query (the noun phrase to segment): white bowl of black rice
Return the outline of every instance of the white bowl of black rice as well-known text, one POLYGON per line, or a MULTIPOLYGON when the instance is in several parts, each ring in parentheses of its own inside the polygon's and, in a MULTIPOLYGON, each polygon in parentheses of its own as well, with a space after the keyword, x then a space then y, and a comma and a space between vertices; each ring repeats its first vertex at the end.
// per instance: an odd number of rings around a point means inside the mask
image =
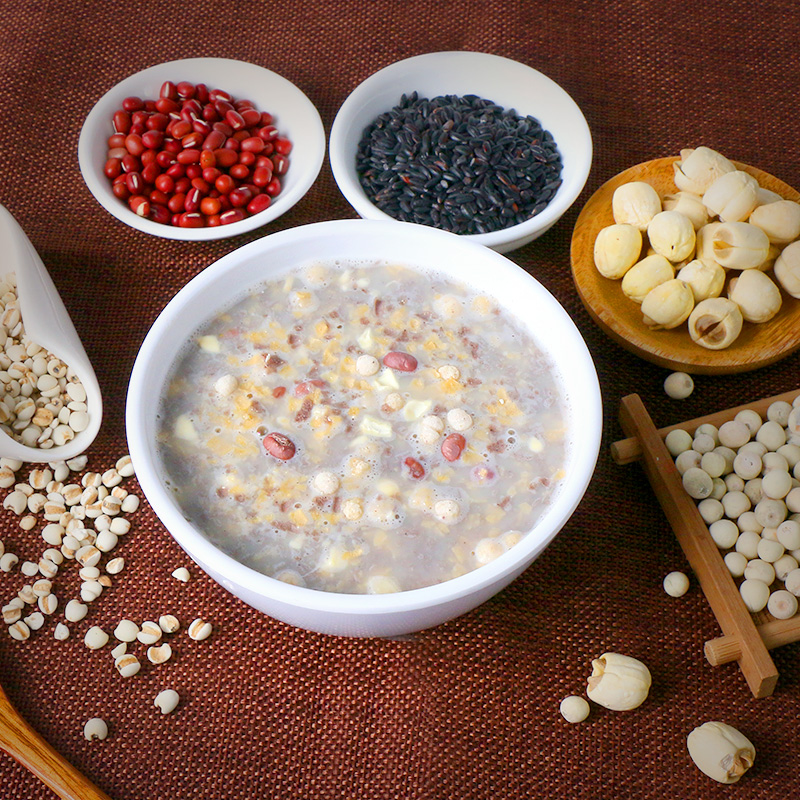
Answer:
POLYGON ((537 70, 509 59, 486 53, 454 51, 425 54, 394 63, 368 77, 347 98, 337 113, 330 135, 329 150, 333 175, 345 198, 363 219, 398 219, 454 232, 503 253, 515 250, 543 234, 558 221, 581 193, 589 174, 592 157, 591 133, 579 106, 559 85, 537 70))

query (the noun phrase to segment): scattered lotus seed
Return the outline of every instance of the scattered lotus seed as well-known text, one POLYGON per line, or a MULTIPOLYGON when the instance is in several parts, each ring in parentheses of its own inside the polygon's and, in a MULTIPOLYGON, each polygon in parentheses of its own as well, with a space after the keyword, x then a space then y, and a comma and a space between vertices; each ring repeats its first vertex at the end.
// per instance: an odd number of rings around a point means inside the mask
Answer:
POLYGON ((673 372, 667 376, 664 382, 664 389, 669 398, 682 400, 687 398, 692 394, 694 387, 694 382, 691 376, 683 372, 673 372))
POLYGON ((367 354, 363 354, 356 360, 356 370, 359 375, 367 377, 375 374, 380 370, 380 365, 377 359, 372 356, 367 354))
POLYGON ((587 694, 589 699, 610 710, 620 711, 636 709, 647 698, 651 683, 651 674, 642 662, 634 658, 615 653, 605 653, 599 658, 592 661, 592 674, 588 680, 587 694))
POLYGON ((176 569, 171 573, 172 577, 181 582, 185 583, 189 582, 191 576, 187 568, 181 567, 176 569))
POLYGON ((106 739, 108 734, 108 727, 104 720, 100 718, 92 718, 87 721, 84 726, 83 733, 85 739, 89 741, 106 739))
POLYGON ((753 765, 755 757, 755 749, 751 742, 736 729, 722 722, 707 722, 691 731, 687 738, 687 746, 691 759, 702 772, 711 778, 723 784, 731 784, 737 782, 746 771, 753 765))
POLYGON ((770 595, 767 605, 767 610, 777 619, 788 619, 792 617, 797 613, 798 607, 798 601, 796 596, 787 590, 777 590, 770 595))
POLYGON ((153 704, 160 710, 162 714, 168 714, 173 712, 179 703, 180 698, 177 692, 171 689, 167 689, 160 692, 156 697, 153 704))
POLYGON ((566 721, 570 723, 578 723, 584 721, 588 716, 590 712, 590 707, 587 701, 583 697, 572 695, 566 697, 561 701, 559 709, 561 714, 566 721))
POLYGON ((683 573, 679 571, 674 571, 667 574, 663 581, 663 586, 664 590, 669 596, 677 598, 683 596, 688 591, 689 585, 689 578, 683 573))

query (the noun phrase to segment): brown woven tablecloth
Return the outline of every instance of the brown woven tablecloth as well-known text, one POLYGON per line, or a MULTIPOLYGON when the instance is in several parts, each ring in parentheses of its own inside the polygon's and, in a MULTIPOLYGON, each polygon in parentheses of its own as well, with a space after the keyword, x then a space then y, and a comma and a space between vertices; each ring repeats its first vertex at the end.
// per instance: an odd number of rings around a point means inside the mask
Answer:
MULTIPOLYGON (((703 658, 702 644, 720 632, 695 580, 682 600, 667 598, 660 585, 666 571, 689 568, 638 465, 618 467, 609 460, 608 445, 622 435, 615 416, 621 396, 638 391, 659 425, 664 425, 795 388, 798 356, 746 375, 697 379, 696 392, 685 402, 670 401, 661 388, 666 372, 620 349, 593 324, 576 295, 569 271, 569 241, 580 206, 605 179, 633 164, 703 143, 800 187, 797 147, 800 125, 797 5, 793 0, 711 0, 693 4, 635 0, 558 2, 379 0, 167 3, 19 0, 3 4, 0 28, 0 199, 23 226, 52 274, 96 369, 107 406, 103 428, 89 455, 94 469, 106 469, 126 448, 123 411, 127 382, 139 344, 163 306, 185 282, 218 257, 265 234, 313 221, 356 216, 337 191, 327 161, 314 187, 290 213, 266 227, 239 238, 195 244, 150 237, 115 221, 90 195, 79 174, 76 152, 81 123, 95 101, 118 80, 149 65, 184 57, 219 55, 269 67, 299 85, 317 106, 328 132, 338 106, 363 78, 398 59, 434 50, 469 49, 511 57, 538 69, 561 84, 581 106, 592 130, 596 154, 587 187, 575 207, 546 235, 510 256, 553 292, 577 322, 597 362, 605 404, 604 443, 596 473, 585 499, 557 540, 521 578, 474 613, 406 641, 335 639, 294 629, 253 611, 196 570, 186 586, 169 576, 186 558, 145 504, 120 549, 129 566, 66 642, 53 640, 53 621, 23 644, 0 632, 0 682, 18 709, 39 732, 115 800, 241 800, 252 798, 616 798, 786 798, 800 790, 800 648, 795 643, 773 652, 781 679, 771 699, 753 699, 736 665, 713 669, 703 658), (172 662, 123 681, 106 654, 87 651, 80 635, 89 623, 112 627, 120 618, 151 619, 164 612, 212 620, 215 634, 203 644, 177 638, 172 662), (608 649, 638 656, 650 666, 655 681, 649 701, 636 712, 619 714, 596 709, 586 724, 567 726, 557 711, 563 695, 583 692, 592 659, 608 649), (758 747, 757 765, 735 789, 717 786, 695 769, 683 744, 689 729, 711 718, 735 723, 758 747), (177 713, 161 718, 152 699, 167 684, 184 698, 177 713), (81 726, 95 714, 109 721, 110 737, 103 743, 84 741, 81 726)), ((46 800, 52 794, 8 756, 0 753, 0 799, 46 800)), ((0 538, 23 558, 39 554, 41 546, 5 511, 0 518, 0 538)), ((0 598, 6 603, 22 583, 18 572, 0 575, 0 598)), ((78 577, 68 571, 60 595, 77 591, 78 577)))

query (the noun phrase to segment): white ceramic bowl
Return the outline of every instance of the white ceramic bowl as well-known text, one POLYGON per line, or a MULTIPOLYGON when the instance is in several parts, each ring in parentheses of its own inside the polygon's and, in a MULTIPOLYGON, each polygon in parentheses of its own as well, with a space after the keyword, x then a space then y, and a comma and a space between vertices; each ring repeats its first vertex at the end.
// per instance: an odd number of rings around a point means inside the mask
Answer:
POLYGON ((527 273, 500 254, 450 233, 402 222, 344 220, 302 226, 263 237, 221 258, 194 278, 170 301, 145 338, 135 363, 128 392, 126 415, 129 449, 143 492, 168 530, 189 555, 217 582, 247 603, 280 620, 317 632, 356 636, 392 636, 432 627, 474 608, 512 581, 540 554, 574 512, 592 476, 599 448, 602 420, 600 392, 592 359, 578 330, 556 299, 527 273), (157 443, 159 397, 175 358, 200 325, 235 300, 249 287, 313 260, 388 260, 437 270, 492 296, 529 329, 534 339, 551 356, 565 400, 568 435, 565 480, 532 530, 522 541, 490 564, 438 585, 387 595, 336 594, 293 586, 260 574, 225 555, 188 522, 163 481, 157 443))
POLYGON ((522 223, 495 232, 463 236, 502 252, 508 252, 524 245, 541 235, 557 222, 579 195, 588 177, 592 159, 592 140, 585 118, 577 105, 563 89, 545 75, 523 64, 491 54, 455 51, 420 55, 393 64, 368 77, 347 98, 338 112, 331 130, 329 146, 330 161, 335 180, 346 199, 361 217, 372 219, 392 219, 373 204, 361 186, 356 171, 356 152, 364 131, 378 116, 397 105, 402 95, 417 91, 420 97, 432 98, 443 94, 474 94, 493 101, 508 109, 513 108, 521 115, 531 114, 551 133, 562 156, 562 184, 544 211, 522 223))
POLYGON ((199 241, 231 237, 260 227, 285 213, 305 195, 318 176, 325 154, 325 132, 317 109, 300 89, 282 76, 255 64, 220 58, 193 58, 168 62, 142 70, 120 82, 101 97, 86 118, 80 135, 78 151, 80 169, 87 186, 100 204, 110 213, 126 224, 152 235, 174 239, 199 241), (203 228, 181 228, 140 217, 112 193, 110 180, 104 175, 108 139, 113 133, 112 116, 127 96, 137 96, 143 99, 157 99, 162 85, 167 80, 177 83, 184 80, 228 91, 237 99, 251 99, 258 109, 273 114, 278 131, 293 142, 289 169, 282 180, 282 190, 266 210, 229 225, 203 228))

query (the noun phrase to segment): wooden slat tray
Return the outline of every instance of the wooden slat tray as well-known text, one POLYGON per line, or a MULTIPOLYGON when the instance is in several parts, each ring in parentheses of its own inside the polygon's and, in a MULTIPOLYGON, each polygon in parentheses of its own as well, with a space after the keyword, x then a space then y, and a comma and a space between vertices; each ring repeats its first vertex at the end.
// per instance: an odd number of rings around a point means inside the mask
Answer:
POLYGON ((764 417, 769 406, 777 400, 792 402, 800 390, 793 391, 657 430, 638 394, 626 396, 621 401, 619 417, 623 431, 628 438, 611 444, 611 456, 618 465, 641 460, 646 474, 682 549, 690 564, 721 628, 723 636, 705 643, 704 652, 709 663, 716 665, 737 661, 753 695, 758 698, 772 695, 778 678, 778 672, 768 652, 771 648, 800 640, 800 614, 788 620, 776 620, 766 612, 751 616, 744 604, 737 587, 692 498, 684 491, 680 475, 663 441, 671 430, 682 428, 693 434, 701 424, 708 423, 718 426, 734 417, 740 410, 753 409, 764 417))

